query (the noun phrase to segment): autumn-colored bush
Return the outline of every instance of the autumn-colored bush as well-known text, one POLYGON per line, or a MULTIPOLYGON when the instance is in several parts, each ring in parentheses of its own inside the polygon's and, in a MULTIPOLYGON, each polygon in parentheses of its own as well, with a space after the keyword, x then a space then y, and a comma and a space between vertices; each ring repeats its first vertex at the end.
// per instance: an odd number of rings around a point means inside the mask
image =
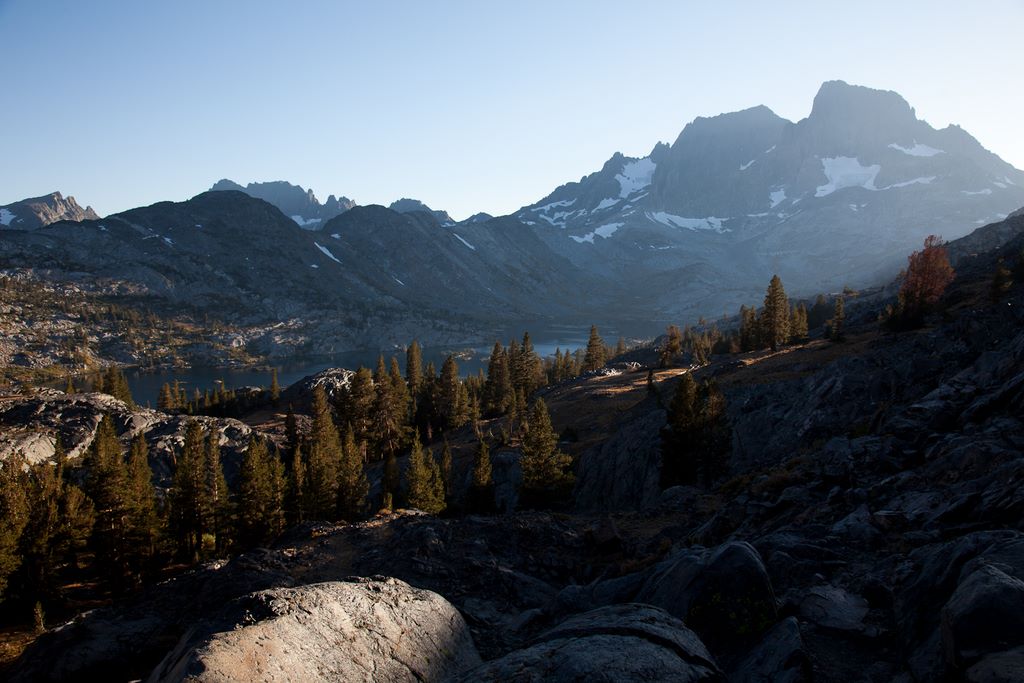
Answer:
POLYGON ((908 258, 908 267, 901 275, 902 281, 898 296, 897 307, 889 314, 889 322, 892 327, 906 329, 920 326, 928 313, 935 310, 948 286, 954 280, 955 272, 949 260, 946 248, 940 237, 931 234, 925 240, 923 250, 912 253, 908 258))

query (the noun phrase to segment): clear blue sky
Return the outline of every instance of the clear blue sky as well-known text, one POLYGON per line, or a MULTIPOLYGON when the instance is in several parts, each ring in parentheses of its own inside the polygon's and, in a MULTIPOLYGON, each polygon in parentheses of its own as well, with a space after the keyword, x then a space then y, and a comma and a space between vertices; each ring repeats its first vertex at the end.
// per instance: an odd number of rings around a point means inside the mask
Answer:
POLYGON ((161 200, 190 198, 224 176, 241 182, 282 179, 314 189, 321 199, 334 192, 368 205, 410 195, 462 218, 476 211, 504 214, 542 197, 556 186, 598 169, 613 152, 645 155, 658 140, 671 142, 692 118, 764 104, 793 121, 806 117, 820 82, 832 79, 898 91, 935 127, 958 123, 1013 165, 1024 168, 1023 0, 858 2, 535 2, 443 1, 308 2, 0 0, 0 204, 60 189, 105 214, 161 200))

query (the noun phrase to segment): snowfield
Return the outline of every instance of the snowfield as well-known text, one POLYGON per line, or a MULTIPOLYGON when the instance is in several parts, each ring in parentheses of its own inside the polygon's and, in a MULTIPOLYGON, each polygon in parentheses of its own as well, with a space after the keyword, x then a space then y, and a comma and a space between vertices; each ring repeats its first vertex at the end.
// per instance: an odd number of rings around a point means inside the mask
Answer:
POLYGON ((12 212, 5 208, 1 208, 0 211, 0 224, 8 227, 16 216, 12 212))
POLYGON ((908 148, 895 143, 889 144, 888 147, 896 150, 910 156, 923 157, 929 157, 944 153, 945 151, 921 144, 915 142, 913 146, 908 148))
POLYGON ((649 158, 644 158, 638 160, 627 162, 620 173, 615 176, 620 185, 620 198, 624 198, 649 186, 657 164, 649 158))
POLYGON ((570 236, 572 240, 578 243, 582 243, 587 242, 593 245, 595 236, 605 238, 610 238, 624 223, 610 223, 601 226, 581 237, 574 236, 570 236))
POLYGON ((313 226, 321 222, 322 219, 318 218, 306 220, 302 216, 298 215, 293 215, 289 217, 301 227, 305 228, 308 226, 313 226))
POLYGON ((729 220, 715 217, 699 218, 689 218, 677 216, 666 212, 646 212, 646 216, 651 220, 666 226, 674 228, 683 228, 695 231, 709 230, 719 233, 727 232, 729 230, 723 227, 723 221, 729 220))
POLYGON ((774 209, 775 207, 786 199, 786 194, 785 189, 781 189, 776 191, 772 191, 769 196, 770 201, 771 203, 769 208, 774 209))
POLYGON ((824 197, 840 189, 851 187, 859 187, 870 190, 876 190, 874 183, 876 177, 881 170, 881 166, 876 164, 868 166, 862 166, 857 158, 849 157, 821 158, 823 170, 829 182, 816 188, 815 197, 824 197))

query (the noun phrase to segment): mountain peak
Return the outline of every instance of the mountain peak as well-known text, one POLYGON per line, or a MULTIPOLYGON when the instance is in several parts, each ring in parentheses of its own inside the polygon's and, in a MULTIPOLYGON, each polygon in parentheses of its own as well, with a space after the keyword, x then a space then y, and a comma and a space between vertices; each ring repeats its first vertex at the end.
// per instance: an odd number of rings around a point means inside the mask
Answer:
POLYGON ((916 121, 915 111, 903 97, 896 92, 849 84, 841 80, 825 81, 815 96, 810 117, 848 120, 861 119, 869 122, 886 121, 916 121))
POLYGON ((76 222, 100 218, 91 207, 87 206, 83 209, 71 195, 64 197, 61 192, 57 191, 38 197, 26 199, 0 207, 0 226, 16 229, 29 230, 36 229, 60 221, 71 221, 76 222))

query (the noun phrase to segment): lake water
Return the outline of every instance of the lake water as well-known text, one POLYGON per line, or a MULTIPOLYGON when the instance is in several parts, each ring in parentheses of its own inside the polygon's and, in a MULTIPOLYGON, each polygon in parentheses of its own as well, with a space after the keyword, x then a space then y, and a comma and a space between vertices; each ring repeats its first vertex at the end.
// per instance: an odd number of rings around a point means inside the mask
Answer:
MULTIPOLYGON (((162 384, 177 381, 190 393, 195 388, 201 390, 214 389, 221 380, 228 390, 248 386, 270 386, 271 369, 198 367, 191 368, 162 370, 154 372, 129 369, 125 373, 134 399, 141 405, 155 406, 162 384)), ((373 369, 379 355, 383 352, 387 364, 392 355, 396 356, 404 373, 405 363, 405 350, 374 350, 344 352, 314 359, 298 359, 276 363, 278 381, 282 388, 304 377, 332 367, 356 368, 361 365, 373 369)), ((449 348, 423 348, 423 363, 433 362, 438 371, 448 354, 456 353, 460 372, 463 376, 476 373, 481 369, 486 370, 493 342, 485 345, 449 348)), ((557 347, 563 351, 585 348, 590 329, 548 326, 533 342, 535 350, 541 357, 553 356, 557 347)), ((614 345, 620 333, 613 325, 599 328, 606 343, 614 345)), ((513 336, 521 342, 522 331, 504 335, 501 342, 506 345, 513 336)))

